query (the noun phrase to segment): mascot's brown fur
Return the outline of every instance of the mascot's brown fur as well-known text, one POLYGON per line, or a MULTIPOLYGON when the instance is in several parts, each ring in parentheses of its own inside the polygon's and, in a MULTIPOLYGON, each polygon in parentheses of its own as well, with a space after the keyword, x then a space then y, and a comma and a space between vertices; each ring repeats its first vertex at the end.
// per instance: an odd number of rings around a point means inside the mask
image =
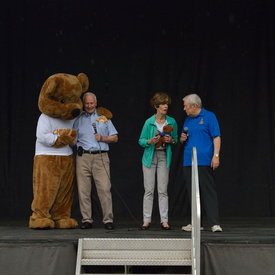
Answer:
POLYGON ((47 147, 51 154, 36 154, 34 158, 33 173, 33 193, 34 197, 31 207, 33 212, 29 222, 29 227, 34 229, 45 228, 76 228, 78 224, 76 220, 71 218, 71 208, 73 200, 74 190, 75 166, 74 158, 72 150, 68 145, 75 140, 77 133, 72 127, 74 119, 82 113, 83 103, 82 105, 81 94, 87 91, 89 84, 88 78, 85 74, 81 73, 76 76, 68 74, 59 73, 49 77, 45 82, 41 90, 38 103, 39 108, 42 113, 40 117, 42 122, 38 121, 36 146, 42 146, 47 153, 47 147), (61 150, 65 148, 67 146, 68 155, 60 154, 61 150), (59 125, 48 132, 47 132, 51 125, 59 125), (43 131, 40 131, 42 127, 43 131))

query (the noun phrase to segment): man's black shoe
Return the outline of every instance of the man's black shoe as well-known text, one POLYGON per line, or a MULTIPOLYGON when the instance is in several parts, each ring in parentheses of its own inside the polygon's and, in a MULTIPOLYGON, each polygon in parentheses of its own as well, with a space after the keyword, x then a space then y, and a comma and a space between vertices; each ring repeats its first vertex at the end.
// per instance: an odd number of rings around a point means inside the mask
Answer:
POLYGON ((88 222, 84 222, 81 226, 80 229, 88 229, 92 228, 92 224, 88 222))
POLYGON ((113 223, 109 222, 104 225, 105 229, 110 230, 114 230, 114 226, 113 223))

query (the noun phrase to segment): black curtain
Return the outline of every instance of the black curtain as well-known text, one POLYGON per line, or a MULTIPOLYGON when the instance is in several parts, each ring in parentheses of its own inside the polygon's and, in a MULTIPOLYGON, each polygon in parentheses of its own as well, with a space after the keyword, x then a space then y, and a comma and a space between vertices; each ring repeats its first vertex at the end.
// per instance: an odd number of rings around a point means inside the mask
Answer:
MULTIPOLYGON (((129 218, 125 204, 138 219, 142 219, 143 182, 141 164, 143 149, 137 144, 144 121, 153 114, 149 101, 153 94, 160 91, 166 92, 173 98, 168 114, 176 119, 180 133, 186 115, 183 111, 182 98, 189 93, 198 93, 201 97, 205 108, 215 113, 219 122, 222 136, 221 165, 216 174, 219 203, 221 216, 275 216, 274 143, 275 128, 274 123, 275 83, 274 79, 275 67, 274 49, 275 45, 274 1, 266 0, 166 1, 64 1, 46 2, 27 0, 2 3, 0 24, 1 36, 0 50, 1 104, 0 205, 0 218, 29 218, 32 199, 32 171, 36 126, 40 114, 37 105, 40 89, 46 79, 52 74, 64 72, 76 75, 82 71, 90 78, 90 90, 98 96, 98 105, 110 109, 114 114, 113 122, 119 133, 119 143, 110 145, 111 173, 115 216, 129 218)), ((183 147, 179 144, 174 147, 169 186, 170 217, 182 217, 189 214, 190 209, 182 176, 183 147)), ((79 215, 77 193, 72 211, 74 215, 79 215)), ((158 221, 158 209, 155 202, 154 217, 158 221)))

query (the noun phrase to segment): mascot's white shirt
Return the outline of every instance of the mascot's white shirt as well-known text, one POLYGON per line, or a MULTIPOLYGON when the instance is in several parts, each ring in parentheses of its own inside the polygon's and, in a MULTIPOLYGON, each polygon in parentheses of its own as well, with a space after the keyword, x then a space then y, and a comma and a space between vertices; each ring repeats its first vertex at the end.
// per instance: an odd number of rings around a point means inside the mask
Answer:
POLYGON ((58 148, 53 147, 61 131, 67 129, 72 129, 73 124, 75 120, 63 120, 59 118, 53 118, 46 115, 42 113, 39 118, 37 126, 36 135, 35 155, 59 155, 68 156, 73 153, 72 148, 68 145, 58 148))

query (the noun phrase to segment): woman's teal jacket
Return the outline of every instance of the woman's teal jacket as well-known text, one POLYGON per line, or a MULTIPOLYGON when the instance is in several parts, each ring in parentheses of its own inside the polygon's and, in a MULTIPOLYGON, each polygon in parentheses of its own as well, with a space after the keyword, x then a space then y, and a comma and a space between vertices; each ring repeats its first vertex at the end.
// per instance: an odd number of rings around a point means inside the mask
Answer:
MULTIPOLYGON (((139 140, 139 144, 143 147, 145 147, 142 159, 142 163, 147 167, 150 167, 151 165, 152 160, 154 151, 154 144, 147 144, 147 141, 155 136, 155 133, 157 129, 157 127, 155 123, 155 114, 148 119, 146 120, 141 133, 139 140)), ((166 115, 166 119, 167 123, 166 125, 171 125, 174 129, 171 134, 171 137, 175 140, 175 144, 173 145, 177 144, 178 140, 178 133, 177 135, 178 128, 175 119, 166 115)), ((168 143, 167 145, 166 143, 167 161, 167 167, 170 167, 171 164, 172 152, 171 148, 172 144, 168 143)))

